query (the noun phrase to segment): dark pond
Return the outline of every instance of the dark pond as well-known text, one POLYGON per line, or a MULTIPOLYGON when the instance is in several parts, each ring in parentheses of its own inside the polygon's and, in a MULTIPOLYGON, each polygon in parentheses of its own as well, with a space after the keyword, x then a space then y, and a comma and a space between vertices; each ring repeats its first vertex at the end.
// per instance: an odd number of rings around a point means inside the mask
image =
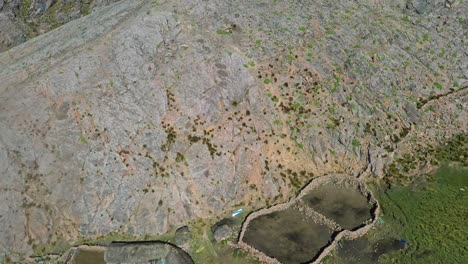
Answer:
POLYGON ((339 224, 342 228, 351 230, 359 226, 367 220, 372 218, 371 211, 372 207, 368 202, 366 197, 361 194, 357 189, 351 187, 347 187, 331 183, 327 183, 311 191, 310 193, 303 197, 304 202, 316 211, 339 224))
POLYGON ((106 263, 104 259, 104 251, 92 250, 80 249, 79 253, 76 259, 76 264, 104 264, 106 263))
POLYGON ((343 261, 339 263, 354 264, 373 264, 378 263, 379 257, 385 254, 399 250, 404 249, 404 244, 402 241, 395 239, 386 239, 375 242, 370 244, 369 240, 365 237, 359 239, 353 240, 345 240, 341 241, 337 251, 338 255, 343 261))
POLYGON ((346 229, 353 229, 363 224, 366 220, 371 219, 371 206, 368 202, 366 197, 361 194, 357 189, 331 183, 327 183, 316 188, 302 198, 302 201, 284 210, 265 215, 260 216, 252 220, 246 230, 243 241, 269 256, 277 259, 283 263, 301 263, 308 262, 314 259, 331 240, 333 231, 331 228, 323 224, 319 224, 299 210, 301 204, 311 208, 328 218, 336 222, 342 227, 346 229))
POLYGON ((251 221, 243 239, 247 243, 269 256, 273 257, 284 263, 302 263, 312 259, 320 249, 326 245, 331 238, 332 232, 327 226, 316 224, 312 219, 308 219, 298 210, 291 207, 283 211, 275 212, 271 214, 261 216, 251 221))

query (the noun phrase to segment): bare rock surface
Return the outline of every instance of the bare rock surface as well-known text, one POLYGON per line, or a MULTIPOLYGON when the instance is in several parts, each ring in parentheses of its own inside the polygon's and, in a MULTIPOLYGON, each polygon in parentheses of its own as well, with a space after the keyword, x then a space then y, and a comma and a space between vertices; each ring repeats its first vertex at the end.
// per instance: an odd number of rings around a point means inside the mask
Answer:
POLYGON ((73 0, 0 0, 0 52, 7 50, 26 41, 26 40, 54 29, 68 22, 89 14, 94 9, 119 1, 117 0, 83 0, 79 1, 73 0))
POLYGON ((188 226, 184 226, 177 229, 174 236, 174 243, 179 247, 185 250, 189 250, 190 248, 190 244, 192 236, 191 231, 188 226))
POLYGON ((234 231, 232 227, 226 224, 224 224, 215 228, 213 235, 215 240, 215 241, 220 242, 227 239, 232 237, 234 233, 234 231))
MULTIPOLYGON (((0 54, 0 246, 0 254, 17 261, 27 256, 56 252, 81 240, 102 237, 112 234, 139 238, 161 234, 194 219, 220 216, 242 204, 254 208, 286 200, 315 176, 332 173, 361 174, 365 171, 383 177, 387 165, 397 156, 409 152, 419 145, 431 144, 467 131, 466 113, 468 77, 466 45, 468 1, 457 1, 449 6, 434 4, 428 12, 413 12, 401 1, 183 1, 134 1, 126 0, 98 8, 87 16, 77 19, 0 54)), ((21 37, 21 34, 0 32, 0 39, 21 37)), ((2 1, 1 11, 13 1, 2 1)))

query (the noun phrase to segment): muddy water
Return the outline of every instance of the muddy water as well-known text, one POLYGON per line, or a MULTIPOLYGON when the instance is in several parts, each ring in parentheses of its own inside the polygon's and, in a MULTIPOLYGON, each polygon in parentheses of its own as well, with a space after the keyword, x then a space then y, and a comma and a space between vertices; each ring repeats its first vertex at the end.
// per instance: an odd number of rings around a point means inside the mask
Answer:
POLYGON ((305 203, 316 211, 328 218, 331 219, 345 229, 351 230, 359 226, 367 220, 372 218, 371 211, 371 206, 368 202, 366 197, 361 194, 356 188, 342 186, 331 183, 327 183, 311 191, 311 192, 302 198, 305 203))
POLYGON ((372 219, 372 207, 367 198, 357 188, 355 183, 332 180, 315 187, 304 196, 282 211, 278 211, 253 218, 249 223, 242 239, 246 243, 268 256, 275 258, 282 263, 306 263, 314 260, 331 241, 333 231, 341 228, 349 230, 354 230, 364 225, 366 221, 372 219))
POLYGON ((320 249, 326 245, 331 238, 332 230, 326 226, 317 224, 311 219, 306 217, 298 210, 291 207, 283 211, 276 212, 258 217, 251 221, 243 239, 247 243, 269 256, 273 257, 284 263, 301 263, 312 260, 320 249))
POLYGON ((370 242, 367 237, 363 237, 355 240, 345 240, 341 242, 337 250, 338 259, 335 263, 358 264, 373 264, 378 263, 380 256, 396 251, 400 250, 404 248, 404 244, 400 240, 389 238, 383 239, 376 242, 370 242))
POLYGON ((92 250, 80 249, 80 251, 76 259, 76 264, 104 264, 106 263, 104 259, 104 251, 92 250))

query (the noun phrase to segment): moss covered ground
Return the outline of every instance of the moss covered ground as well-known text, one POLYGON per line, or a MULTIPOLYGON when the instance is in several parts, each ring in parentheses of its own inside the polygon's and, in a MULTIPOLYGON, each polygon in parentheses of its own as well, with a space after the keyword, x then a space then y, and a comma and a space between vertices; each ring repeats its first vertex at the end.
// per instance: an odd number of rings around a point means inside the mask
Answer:
POLYGON ((365 237, 357 241, 343 241, 334 254, 328 257, 325 262, 329 264, 368 263, 399 263, 403 264, 420 263, 466 263, 468 248, 468 227, 466 223, 468 216, 468 168, 459 165, 457 166, 442 165, 434 175, 425 175, 408 185, 395 185, 390 187, 374 186, 374 190, 382 209, 381 218, 375 228, 368 233, 365 237))
POLYGON ((386 224, 382 225, 382 233, 391 233, 407 241, 406 249, 386 255, 382 259, 381 263, 466 263, 468 248, 468 226, 466 222, 468 218, 468 170, 460 167, 453 167, 445 165, 441 167, 435 175, 428 178, 428 181, 410 186, 395 186, 378 196, 384 213, 383 218, 386 224))

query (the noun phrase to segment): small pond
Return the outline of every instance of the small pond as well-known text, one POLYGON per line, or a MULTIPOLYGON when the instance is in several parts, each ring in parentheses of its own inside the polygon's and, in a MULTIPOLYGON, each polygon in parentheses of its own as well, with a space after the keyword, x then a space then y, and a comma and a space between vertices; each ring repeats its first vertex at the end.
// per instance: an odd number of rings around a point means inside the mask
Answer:
POLYGON ((372 207, 368 202, 366 197, 362 195, 360 191, 355 188, 342 186, 331 183, 326 183, 315 189, 302 198, 306 204, 322 215, 334 221, 344 229, 352 230, 361 225, 367 220, 372 218, 371 211, 372 207))
POLYGON ((324 248, 330 244, 336 232, 343 229, 354 230, 360 227, 372 218, 373 205, 368 202, 368 198, 359 191, 356 180, 342 180, 336 177, 316 185, 304 195, 297 198, 287 207, 283 206, 272 212, 260 215, 250 220, 241 239, 245 243, 267 255, 276 259, 283 263, 307 263, 317 258, 324 248))
POLYGON ((307 219, 300 211, 291 207, 283 211, 276 212, 258 217, 251 221, 243 239, 247 243, 269 256, 273 257, 284 263, 302 263, 311 260, 319 250, 329 243, 332 234, 332 230, 326 226, 317 224, 311 219, 307 219))
POLYGON ((75 260, 75 264, 104 264, 106 263, 104 259, 104 250, 84 249, 79 249, 79 251, 78 255, 75 260))

